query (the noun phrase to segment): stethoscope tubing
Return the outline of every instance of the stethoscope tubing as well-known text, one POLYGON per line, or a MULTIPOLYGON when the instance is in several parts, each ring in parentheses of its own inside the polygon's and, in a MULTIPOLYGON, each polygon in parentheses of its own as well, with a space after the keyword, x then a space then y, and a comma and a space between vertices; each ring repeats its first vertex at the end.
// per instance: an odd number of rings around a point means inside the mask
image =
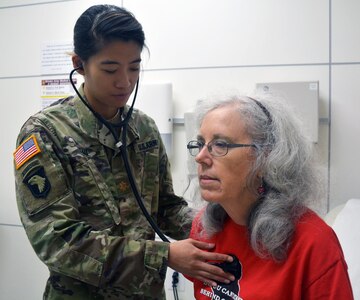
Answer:
POLYGON ((137 95, 139 83, 139 77, 136 83, 133 99, 132 103, 126 116, 123 120, 118 123, 113 124, 109 122, 93 109, 89 103, 84 99, 76 87, 73 81, 73 73, 81 68, 79 67, 72 70, 69 75, 71 84, 73 88, 77 95, 84 104, 93 114, 99 121, 107 127, 113 136, 117 147, 119 148, 124 164, 131 188, 137 202, 143 214, 146 218, 153 229, 161 239, 165 242, 170 242, 157 225, 147 210, 144 204, 143 198, 141 196, 138 188, 129 162, 126 144, 127 128, 128 123, 132 114, 133 109, 137 95), (116 128, 122 128, 121 133, 121 141, 119 138, 115 129, 116 128))

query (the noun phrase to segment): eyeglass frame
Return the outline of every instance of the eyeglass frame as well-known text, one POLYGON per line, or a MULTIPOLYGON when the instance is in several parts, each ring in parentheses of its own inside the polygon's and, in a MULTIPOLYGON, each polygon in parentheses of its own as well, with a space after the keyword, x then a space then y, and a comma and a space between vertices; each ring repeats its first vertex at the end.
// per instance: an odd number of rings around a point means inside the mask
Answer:
POLYGON ((196 156, 200 153, 204 146, 206 146, 208 151, 212 157, 222 157, 226 155, 231 148, 252 147, 256 148, 258 147, 254 144, 247 144, 231 143, 227 143, 227 142, 220 139, 214 139, 207 143, 206 143, 196 140, 192 140, 188 142, 187 147, 191 156, 195 157, 196 156), (226 145, 226 147, 222 148, 227 150, 225 153, 221 155, 214 155, 212 148, 211 148, 216 141, 219 141, 224 144, 224 146, 226 145), (198 153, 194 155, 192 152, 193 149, 198 149, 198 153), (191 144, 197 143, 197 146, 191 144))

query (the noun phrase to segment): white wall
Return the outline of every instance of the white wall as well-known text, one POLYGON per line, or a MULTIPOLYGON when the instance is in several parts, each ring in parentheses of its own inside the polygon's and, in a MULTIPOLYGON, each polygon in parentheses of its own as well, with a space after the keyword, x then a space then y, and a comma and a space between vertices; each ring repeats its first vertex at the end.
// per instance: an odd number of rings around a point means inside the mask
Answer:
MULTIPOLYGON (((248 92, 255 88, 256 82, 289 81, 319 81, 320 110, 319 117, 330 122, 320 122, 318 147, 322 155, 322 160, 328 169, 329 181, 329 209, 351 198, 360 198, 358 170, 360 166, 360 49, 360 2, 355 0, 198 0, 129 0, 117 1, 111 0, 105 2, 122 6, 131 10, 143 25, 151 54, 144 62, 143 82, 171 82, 173 86, 174 118, 183 118, 184 112, 191 110, 197 99, 211 92, 233 89, 248 92)), ((80 13, 92 4, 104 2, 89 0, 68 1, 0 0, 0 11, 1 52, 0 59, 0 97, 2 104, 0 115, 1 140, 0 175, 1 208, 0 213, 0 299, 40 299, 45 282, 46 271, 32 251, 20 226, 15 200, 12 165, 12 153, 19 128, 29 115, 40 109, 41 47, 43 41, 58 41, 71 40, 73 26, 80 13)), ((183 125, 174 125, 174 148, 172 164, 175 189, 180 195, 187 184, 185 162, 187 158, 185 133, 183 125)), ((192 299, 191 286, 187 284, 179 293, 181 299, 192 299)))

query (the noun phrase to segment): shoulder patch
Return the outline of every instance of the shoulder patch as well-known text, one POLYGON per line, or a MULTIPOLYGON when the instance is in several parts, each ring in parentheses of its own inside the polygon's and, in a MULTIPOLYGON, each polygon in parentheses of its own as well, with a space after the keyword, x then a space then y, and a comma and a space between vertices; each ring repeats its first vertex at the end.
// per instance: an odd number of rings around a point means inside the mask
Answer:
POLYGON ((16 169, 19 169, 24 163, 37 154, 41 152, 41 151, 38 145, 35 135, 32 135, 27 139, 15 150, 13 154, 16 167, 16 169))
POLYGON ((35 169, 30 172, 26 176, 23 181, 28 187, 35 198, 46 198, 51 188, 50 182, 49 181, 42 166, 34 168, 35 169))

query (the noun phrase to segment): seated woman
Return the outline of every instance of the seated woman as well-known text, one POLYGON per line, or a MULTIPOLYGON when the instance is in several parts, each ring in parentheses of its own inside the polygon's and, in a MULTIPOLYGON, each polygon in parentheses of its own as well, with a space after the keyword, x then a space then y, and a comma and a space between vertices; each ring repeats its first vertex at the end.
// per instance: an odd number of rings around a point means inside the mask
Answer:
POLYGON ((268 95, 263 95, 256 98, 234 96, 221 100, 207 99, 198 103, 197 109, 199 128, 197 139, 188 143, 187 147, 198 164, 198 177, 201 196, 207 203, 194 220, 191 233, 193 239, 216 244, 212 251, 234 255, 234 261, 232 265, 221 264, 228 270, 233 272, 235 280, 227 284, 189 278, 194 282, 195 299, 262 299, 343 299, 354 299, 342 250, 334 231, 310 207, 322 200, 321 170, 317 165, 311 143, 303 134, 301 124, 283 102, 268 95))

